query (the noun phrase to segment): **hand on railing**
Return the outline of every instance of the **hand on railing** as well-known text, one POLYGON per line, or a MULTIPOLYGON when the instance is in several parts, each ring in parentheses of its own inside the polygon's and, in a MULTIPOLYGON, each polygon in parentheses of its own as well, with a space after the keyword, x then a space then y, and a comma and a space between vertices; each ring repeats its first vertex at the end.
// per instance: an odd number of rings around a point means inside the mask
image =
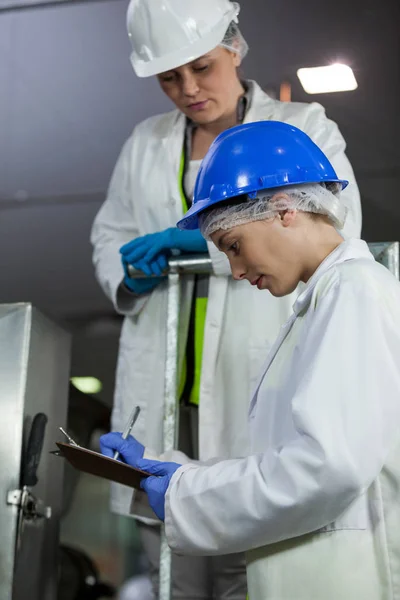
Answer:
POLYGON ((187 231, 183 231, 173 227, 160 232, 146 235, 135 239, 121 247, 120 251, 125 262, 149 276, 161 276, 163 272, 167 267, 168 261, 172 250, 179 250, 185 253, 203 253, 207 252, 207 244, 199 230, 187 231))
MULTIPOLYGON (((132 292, 139 295, 149 293, 162 282, 165 277, 150 277, 132 278, 129 270, 129 266, 126 262, 124 256, 121 257, 125 275, 124 280, 124 285, 132 292)), ((134 267, 138 274, 143 274, 143 270, 139 270, 140 268, 140 260, 134 267)), ((165 270, 169 266, 166 263, 165 270)))

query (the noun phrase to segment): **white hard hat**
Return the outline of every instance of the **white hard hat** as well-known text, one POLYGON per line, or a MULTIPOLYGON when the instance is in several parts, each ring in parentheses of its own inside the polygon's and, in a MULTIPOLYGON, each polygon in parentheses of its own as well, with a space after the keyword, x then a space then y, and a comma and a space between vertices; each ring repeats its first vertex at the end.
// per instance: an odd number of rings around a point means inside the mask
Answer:
POLYGON ((147 77, 170 70, 197 59, 219 45, 222 41, 231 21, 237 22, 240 7, 238 3, 227 0, 131 0, 127 11, 127 27, 133 50, 131 56, 131 61, 136 74, 140 77, 147 77))

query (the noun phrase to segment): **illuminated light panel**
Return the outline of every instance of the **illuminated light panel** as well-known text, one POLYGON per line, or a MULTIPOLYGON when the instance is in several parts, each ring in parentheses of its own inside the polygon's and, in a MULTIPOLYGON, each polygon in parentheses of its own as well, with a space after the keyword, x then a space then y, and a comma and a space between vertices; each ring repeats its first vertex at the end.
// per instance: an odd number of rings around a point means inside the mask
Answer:
POLYGON ((337 92, 350 91, 357 89, 358 85, 352 69, 348 65, 340 64, 334 64, 329 66, 306 68, 302 68, 297 71, 297 75, 305 91, 309 94, 316 94, 337 92))

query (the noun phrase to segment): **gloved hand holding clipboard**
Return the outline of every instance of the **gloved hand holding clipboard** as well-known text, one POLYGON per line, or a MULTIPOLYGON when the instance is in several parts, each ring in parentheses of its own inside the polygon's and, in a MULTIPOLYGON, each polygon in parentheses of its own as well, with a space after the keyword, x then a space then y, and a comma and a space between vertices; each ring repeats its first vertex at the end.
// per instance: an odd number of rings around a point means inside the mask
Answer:
POLYGON ((142 479, 149 476, 149 474, 115 459, 107 457, 97 452, 75 445, 59 442, 57 445, 59 449, 59 455, 63 456, 73 467, 81 471, 95 475, 133 488, 140 489, 140 483, 142 479))
MULTIPOLYGON (((69 443, 57 443, 59 450, 54 453, 62 456, 75 468, 81 471, 101 477, 133 488, 140 489, 140 483, 142 479, 150 475, 143 471, 118 460, 119 453, 115 453, 113 458, 109 457, 97 452, 81 447, 60 427, 60 429, 67 438, 69 443)), ((125 440, 128 437, 134 424, 139 416, 140 409, 137 407, 132 413, 122 436, 125 440)))

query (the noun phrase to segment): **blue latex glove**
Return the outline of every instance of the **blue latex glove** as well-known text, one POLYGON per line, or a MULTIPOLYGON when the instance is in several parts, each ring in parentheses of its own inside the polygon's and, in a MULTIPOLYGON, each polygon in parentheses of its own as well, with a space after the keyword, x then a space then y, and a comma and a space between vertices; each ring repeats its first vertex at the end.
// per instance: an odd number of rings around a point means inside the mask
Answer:
MULTIPOLYGON (((164 277, 151 277, 139 279, 133 279, 129 277, 127 266, 124 256, 121 257, 125 275, 124 280, 124 285, 131 291, 136 294, 145 294, 150 292, 166 278, 164 277)), ((133 265, 135 269, 141 270, 150 276, 152 273, 149 267, 141 261, 139 261, 133 265)), ((156 266, 161 272, 167 266, 167 262, 165 259, 165 267, 156 266)), ((155 266, 153 270, 157 270, 155 266)))
POLYGON ((176 470, 183 465, 172 462, 164 462, 142 459, 137 461, 137 468, 152 474, 153 476, 146 478, 141 481, 141 487, 146 493, 151 507, 160 520, 164 521, 165 517, 165 495, 172 477, 176 470))
POLYGON ((146 235, 135 239, 121 247, 120 251, 125 261, 129 264, 135 265, 140 261, 142 265, 140 268, 148 275, 160 275, 163 269, 159 270, 160 264, 160 260, 165 262, 165 266, 173 248, 188 253, 200 253, 207 252, 207 243, 201 234, 199 230, 181 230, 175 227, 172 227, 160 232, 146 235))
POLYGON ((123 439, 121 433, 117 432, 111 432, 100 437, 100 448, 102 454, 112 459, 116 450, 120 453, 120 460, 121 460, 131 466, 137 467, 137 462, 142 459, 144 452, 144 446, 133 437, 129 435, 127 439, 123 439))

